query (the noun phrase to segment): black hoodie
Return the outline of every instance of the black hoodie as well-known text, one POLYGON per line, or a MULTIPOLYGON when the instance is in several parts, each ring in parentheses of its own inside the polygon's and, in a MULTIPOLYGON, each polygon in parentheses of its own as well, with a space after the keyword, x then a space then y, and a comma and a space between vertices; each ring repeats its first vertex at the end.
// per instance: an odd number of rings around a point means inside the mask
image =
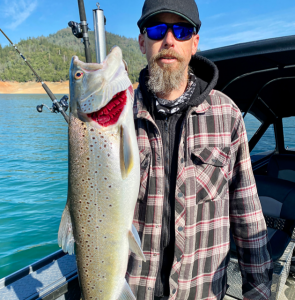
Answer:
POLYGON ((182 125, 183 120, 187 110, 191 107, 200 105, 206 98, 210 92, 216 85, 218 78, 218 70, 214 63, 201 56, 196 55, 191 58, 190 66, 197 79, 196 86, 193 94, 185 107, 176 113, 171 115, 163 115, 157 112, 155 105, 155 99, 153 95, 148 89, 146 84, 148 80, 148 69, 147 67, 141 71, 139 81, 144 103, 159 129, 163 144, 165 183, 161 237, 160 262, 155 287, 155 297, 170 296, 169 282, 169 278, 174 258, 175 232, 175 221, 171 222, 175 217, 175 196, 177 169, 177 165, 178 151, 182 125))

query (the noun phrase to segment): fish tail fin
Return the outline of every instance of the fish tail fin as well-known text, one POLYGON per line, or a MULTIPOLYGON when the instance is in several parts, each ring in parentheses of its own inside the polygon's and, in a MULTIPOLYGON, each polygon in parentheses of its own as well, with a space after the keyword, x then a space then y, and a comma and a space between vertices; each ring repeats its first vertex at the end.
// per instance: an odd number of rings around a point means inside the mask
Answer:
POLYGON ((123 288, 119 297, 118 300, 136 300, 135 296, 134 295, 131 290, 131 289, 126 280, 125 281, 123 287, 123 288))
POLYGON ((74 240, 72 224, 69 209, 67 203, 63 212, 59 228, 58 235, 58 243, 65 253, 69 253, 70 255, 74 254, 74 245, 75 241, 74 240))

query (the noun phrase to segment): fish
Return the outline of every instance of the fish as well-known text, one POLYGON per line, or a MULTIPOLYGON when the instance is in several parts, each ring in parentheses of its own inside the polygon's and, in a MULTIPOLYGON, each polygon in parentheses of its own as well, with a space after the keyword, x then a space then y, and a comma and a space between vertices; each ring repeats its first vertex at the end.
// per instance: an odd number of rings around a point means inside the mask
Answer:
POLYGON ((136 254, 144 261, 146 260, 141 247, 141 242, 137 231, 132 222, 140 184, 140 160, 133 116, 134 91, 122 58, 122 52, 119 47, 115 47, 101 64, 93 63, 85 63, 79 60, 76 55, 72 59, 69 73, 70 85, 70 105, 68 139, 69 158, 68 179, 68 193, 67 202, 62 217, 58 234, 58 242, 64 251, 72 255, 75 251, 81 293, 84 300, 123 300, 136 299, 125 279, 129 254, 129 250, 136 254))

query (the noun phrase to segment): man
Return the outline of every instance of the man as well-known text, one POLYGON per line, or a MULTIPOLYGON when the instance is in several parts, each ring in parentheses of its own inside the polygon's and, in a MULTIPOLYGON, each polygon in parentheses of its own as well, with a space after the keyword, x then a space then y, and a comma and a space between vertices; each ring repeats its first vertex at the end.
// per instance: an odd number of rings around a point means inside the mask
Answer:
POLYGON ((223 299, 227 288, 226 271, 229 260, 230 234, 231 230, 236 243, 243 280, 243 291, 244 299, 269 299, 272 273, 272 261, 269 252, 266 227, 257 193, 249 155, 248 145, 244 122, 238 107, 225 95, 213 89, 218 79, 218 71, 215 65, 207 59, 195 55, 198 45, 200 24, 198 10, 194 0, 146 0, 138 25, 140 29, 139 44, 142 53, 146 55, 148 67, 141 71, 138 88, 135 93, 135 119, 141 162, 141 184, 133 222, 142 238, 142 245, 147 261, 143 261, 133 254, 130 255, 126 278, 137 300, 168 299, 184 300, 189 299, 223 299))

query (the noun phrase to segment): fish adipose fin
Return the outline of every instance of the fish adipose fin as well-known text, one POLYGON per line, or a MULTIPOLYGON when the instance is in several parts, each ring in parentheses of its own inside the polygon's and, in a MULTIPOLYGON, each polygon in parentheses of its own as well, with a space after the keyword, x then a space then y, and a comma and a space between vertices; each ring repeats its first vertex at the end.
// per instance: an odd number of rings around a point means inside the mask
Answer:
POLYGON ((128 132, 128 130, 125 126, 121 125, 121 130, 120 135, 121 139, 120 146, 120 155, 121 169, 122 179, 126 179, 129 173, 132 169, 134 164, 132 147, 131 142, 130 136, 128 132))
POLYGON ((68 205, 66 205, 62 215, 58 235, 58 243, 60 247, 62 247, 63 250, 66 254, 67 252, 71 255, 74 254, 74 241, 72 224, 69 210, 68 205))
POLYGON ((130 287, 126 281, 126 279, 121 293, 118 299, 119 300, 136 300, 136 299, 133 293, 132 292, 130 287))
POLYGON ((129 247, 131 251, 140 257, 143 261, 147 261, 146 260, 145 256, 141 248, 141 242, 137 231, 133 224, 132 226, 132 231, 129 231, 128 238, 129 236, 129 247))

